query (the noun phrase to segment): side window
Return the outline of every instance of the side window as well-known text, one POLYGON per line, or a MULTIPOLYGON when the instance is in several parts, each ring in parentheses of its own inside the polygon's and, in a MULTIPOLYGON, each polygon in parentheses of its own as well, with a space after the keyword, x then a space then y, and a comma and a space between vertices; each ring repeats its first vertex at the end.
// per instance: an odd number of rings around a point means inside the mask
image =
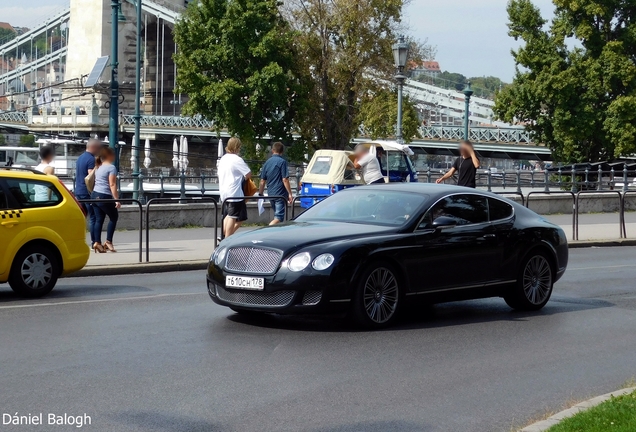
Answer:
POLYGON ((46 181, 31 180, 23 179, 7 179, 6 183, 9 192, 21 208, 32 208, 53 206, 59 204, 62 200, 62 196, 52 184, 46 181))
POLYGON ((509 204, 503 201, 496 199, 492 198, 488 198, 489 211, 490 217, 490 221, 495 221, 505 219, 510 217, 513 213, 513 207, 509 204))
POLYGON ((450 196, 440 201, 430 209, 425 217, 425 222, 431 224, 437 217, 444 216, 455 219, 458 225, 464 225, 488 222, 488 210, 486 197, 470 194, 459 194, 450 196))
POLYGON ((5 210, 9 209, 8 204, 8 200, 5 191, 3 187, 2 182, 0 182, 0 210, 5 210))
POLYGON ((322 156, 317 158, 312 167, 310 171, 311 174, 324 175, 328 175, 331 168, 332 157, 328 156, 322 156))

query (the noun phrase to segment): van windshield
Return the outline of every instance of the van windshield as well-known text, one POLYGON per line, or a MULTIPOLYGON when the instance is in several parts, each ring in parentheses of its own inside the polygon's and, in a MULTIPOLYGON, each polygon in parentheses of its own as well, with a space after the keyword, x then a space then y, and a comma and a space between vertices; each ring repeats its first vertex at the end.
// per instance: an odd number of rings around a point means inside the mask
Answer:
POLYGON ((360 187, 337 193, 313 206, 295 219, 301 221, 323 220, 396 226, 402 225, 416 216, 416 212, 428 201, 429 196, 415 193, 375 189, 371 190, 364 187, 360 187))

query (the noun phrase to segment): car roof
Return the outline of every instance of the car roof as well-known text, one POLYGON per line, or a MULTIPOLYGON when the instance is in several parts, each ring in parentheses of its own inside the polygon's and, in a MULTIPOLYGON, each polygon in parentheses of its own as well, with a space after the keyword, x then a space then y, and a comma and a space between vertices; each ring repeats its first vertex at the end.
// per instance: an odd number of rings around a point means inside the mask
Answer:
MULTIPOLYGON (((430 183, 420 183, 416 182, 412 183, 399 183, 382 184, 375 184, 364 186, 365 190, 375 189, 380 190, 384 190, 389 189, 395 191, 427 194, 432 198, 441 197, 452 194, 461 193, 477 193, 481 195, 488 196, 501 199, 502 197, 492 193, 482 190, 471 188, 453 185, 430 183)), ((350 188, 338 193, 340 193, 357 189, 358 188, 350 188)))
POLYGON ((46 178, 46 174, 27 168, 0 167, 0 177, 7 178, 13 178, 36 179, 41 179, 46 178))

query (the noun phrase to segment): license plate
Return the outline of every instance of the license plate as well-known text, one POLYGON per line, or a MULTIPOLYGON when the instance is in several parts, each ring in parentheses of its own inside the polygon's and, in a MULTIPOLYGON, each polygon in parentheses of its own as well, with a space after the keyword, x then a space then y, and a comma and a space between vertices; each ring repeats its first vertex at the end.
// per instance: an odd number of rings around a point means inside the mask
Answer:
POLYGON ((231 288, 253 290, 264 290, 264 278, 251 277, 231 276, 226 276, 226 287, 231 288))

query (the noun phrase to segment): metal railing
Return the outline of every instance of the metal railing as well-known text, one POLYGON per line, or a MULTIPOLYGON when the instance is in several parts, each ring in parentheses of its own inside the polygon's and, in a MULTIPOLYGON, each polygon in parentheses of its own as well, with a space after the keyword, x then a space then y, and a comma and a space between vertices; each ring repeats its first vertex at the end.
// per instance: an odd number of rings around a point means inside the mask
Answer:
POLYGON ((573 236, 573 240, 579 240, 579 214, 580 206, 579 208, 580 199, 582 195, 591 194, 617 194, 618 199, 619 203, 619 238, 624 238, 624 234, 626 230, 625 226, 624 209, 624 199, 623 195, 620 191, 612 190, 598 190, 596 191, 580 191, 576 193, 575 199, 575 203, 573 209, 574 218, 575 224, 575 235, 573 236))
POLYGON ((126 203, 135 204, 138 206, 139 214, 139 242, 138 244, 139 262, 143 262, 142 258, 143 254, 143 239, 142 235, 143 231, 143 207, 142 203, 138 200, 134 199, 83 199, 77 201, 84 204, 107 203, 126 203))
MULTIPOLYGON (((469 140, 477 143, 481 142, 504 143, 533 143, 530 133, 523 128, 517 127, 471 127, 469 133, 469 140)), ((433 139, 458 142, 464 139, 464 130, 462 126, 422 126, 419 130, 423 139, 433 139)))
MULTIPOLYGON (((193 117, 183 116, 142 115, 140 121, 142 127, 174 128, 185 129, 204 129, 209 130, 214 128, 214 123, 202 117, 198 116, 193 117)), ((122 125, 134 125, 134 115, 122 115, 121 117, 122 125)))
POLYGON ((295 215, 295 211, 296 203, 303 199, 313 199, 313 201, 312 206, 325 199, 329 197, 331 195, 297 195, 297 196, 293 198, 291 205, 291 219, 294 219, 295 215))
MULTIPOLYGON (((216 199, 212 198, 155 198, 147 201, 145 208, 145 219, 146 251, 146 262, 150 262, 150 233, 149 235, 150 227, 150 213, 151 205, 163 203, 164 204, 174 203, 179 204, 192 203, 209 204, 213 204, 215 213, 214 234, 214 247, 217 248, 218 228, 218 203, 216 199)), ((141 233, 140 235, 140 245, 141 243, 141 233)), ((141 261, 141 253, 140 255, 140 263, 141 261)))

